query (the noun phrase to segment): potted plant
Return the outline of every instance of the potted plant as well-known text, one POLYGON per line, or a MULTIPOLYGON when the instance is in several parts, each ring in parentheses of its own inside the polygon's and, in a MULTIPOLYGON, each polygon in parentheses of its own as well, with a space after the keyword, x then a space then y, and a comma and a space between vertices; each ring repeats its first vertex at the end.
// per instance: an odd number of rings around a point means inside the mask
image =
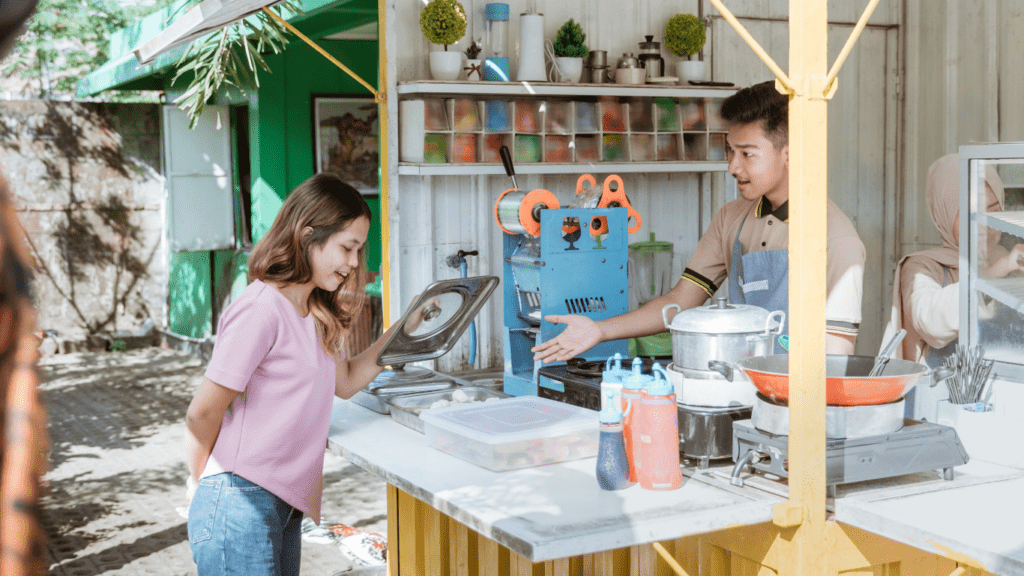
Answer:
POLYGON ((463 6, 456 0, 431 0, 422 11, 420 19, 421 30, 428 41, 435 44, 444 46, 444 51, 430 51, 430 67, 432 77, 437 80, 457 80, 462 71, 462 53, 458 51, 448 52, 447 47, 462 38, 466 30, 466 16, 463 6))
POLYGON ((560 82, 577 83, 582 73, 583 61, 589 54, 589 50, 584 43, 586 36, 579 24, 570 18, 558 31, 553 46, 553 50, 555 57, 554 65, 560 82))
POLYGON ((699 60, 690 60, 691 56, 700 52, 706 41, 705 25, 700 19, 691 14, 678 14, 670 19, 666 25, 664 35, 666 46, 670 52, 685 59, 676 63, 676 67, 679 84, 687 84, 689 80, 703 81, 705 76, 705 63, 699 60))
POLYGON ((478 57, 482 50, 482 46, 480 42, 475 40, 470 43, 465 52, 467 59, 465 69, 468 81, 478 81, 482 79, 482 60, 478 57))

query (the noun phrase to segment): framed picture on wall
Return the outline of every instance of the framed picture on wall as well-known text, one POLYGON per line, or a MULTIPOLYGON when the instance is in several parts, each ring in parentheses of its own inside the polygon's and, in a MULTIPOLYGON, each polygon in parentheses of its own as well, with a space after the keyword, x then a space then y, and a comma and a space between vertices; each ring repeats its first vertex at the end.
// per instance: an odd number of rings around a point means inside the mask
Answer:
POLYGON ((328 95, 312 95, 315 173, 333 172, 362 193, 368 195, 379 194, 379 134, 378 107, 372 98, 360 96, 328 95))

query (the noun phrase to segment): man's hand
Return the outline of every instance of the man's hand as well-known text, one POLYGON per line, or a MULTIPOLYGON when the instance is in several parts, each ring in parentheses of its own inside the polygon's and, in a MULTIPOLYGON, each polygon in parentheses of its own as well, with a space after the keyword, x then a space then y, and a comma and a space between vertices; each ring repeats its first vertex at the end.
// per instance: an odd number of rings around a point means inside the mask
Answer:
POLYGON ((602 332, 597 323, 588 317, 576 315, 550 315, 545 318, 548 322, 555 324, 565 323, 568 327, 556 337, 540 344, 530 350, 535 353, 534 360, 539 360, 543 362, 564 361, 582 354, 602 341, 602 332))

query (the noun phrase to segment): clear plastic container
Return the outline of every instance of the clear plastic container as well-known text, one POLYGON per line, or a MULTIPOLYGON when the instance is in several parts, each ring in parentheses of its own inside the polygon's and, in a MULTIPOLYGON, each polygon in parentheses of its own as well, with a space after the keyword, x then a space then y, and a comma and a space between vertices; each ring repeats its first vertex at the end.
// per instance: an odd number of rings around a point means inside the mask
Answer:
POLYGON ((495 471, 502 471, 596 456, 598 451, 599 429, 597 412, 539 397, 527 396, 502 399, 482 404, 452 406, 430 410, 421 414, 429 445, 479 466, 495 471))

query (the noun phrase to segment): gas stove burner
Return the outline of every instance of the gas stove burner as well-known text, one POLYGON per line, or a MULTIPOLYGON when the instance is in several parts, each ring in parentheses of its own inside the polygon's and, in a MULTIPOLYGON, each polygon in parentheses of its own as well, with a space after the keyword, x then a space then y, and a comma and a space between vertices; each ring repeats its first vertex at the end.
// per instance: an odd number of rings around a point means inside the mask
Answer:
MULTIPOLYGON (((941 469, 944 480, 954 480, 954 467, 966 464, 970 459, 953 428, 935 424, 907 419, 904 426, 895 432, 854 439, 830 438, 826 440, 825 452, 826 480, 829 497, 835 497, 836 485, 887 478, 941 469)), ((745 467, 782 478, 788 478, 788 436, 757 430, 749 419, 733 422, 732 456, 735 463, 731 476, 731 483, 738 486, 745 485, 741 474, 745 467)), ((755 415, 759 407, 755 404, 755 415)))
MULTIPOLYGON (((886 434, 898 431, 904 426, 904 399, 884 404, 857 406, 826 406, 826 439, 856 439, 886 434)), ((789 434, 790 411, 786 400, 773 400, 757 392, 750 421, 756 429, 772 434, 785 436, 789 434)))
MULTIPOLYGON (((566 363, 566 371, 570 374, 583 377, 591 377, 600 380, 603 376, 603 372, 606 366, 606 360, 589 360, 579 357, 569 359, 566 363)), ((659 362, 663 367, 667 367, 671 362, 671 357, 641 357, 641 371, 645 374, 651 374, 654 362, 659 362)), ((630 368, 632 364, 632 359, 628 358, 622 360, 622 367, 626 369, 630 368)))

